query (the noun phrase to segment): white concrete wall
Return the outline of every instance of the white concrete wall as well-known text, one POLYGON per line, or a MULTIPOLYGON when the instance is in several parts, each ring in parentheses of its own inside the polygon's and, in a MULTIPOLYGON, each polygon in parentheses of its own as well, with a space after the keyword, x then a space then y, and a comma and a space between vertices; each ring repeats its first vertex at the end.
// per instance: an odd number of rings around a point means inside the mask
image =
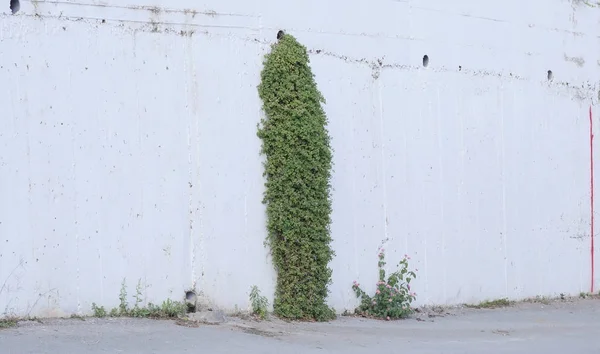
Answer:
POLYGON ((21 11, 12 17, 6 0, 0 26, 0 314, 55 316, 90 311, 90 303, 116 306, 121 282, 125 278, 132 296, 140 279, 147 302, 181 298, 185 290, 195 287, 217 305, 228 310, 247 308, 249 288, 255 284, 272 298, 275 275, 263 242, 265 237, 262 170, 256 126, 261 114, 256 88, 265 53, 281 28, 297 37, 311 52, 312 67, 325 98, 335 152, 333 236, 336 254, 330 302, 338 311, 355 306, 352 280, 371 285, 376 279, 377 248, 384 245, 391 266, 407 252, 420 275, 415 286, 420 304, 445 304, 587 291, 591 288, 590 106, 594 113, 594 132, 598 132, 600 73, 600 7, 582 0, 482 1, 410 0, 332 1, 137 0, 21 1, 21 11), (429 56, 429 67, 421 67, 424 54, 429 56))

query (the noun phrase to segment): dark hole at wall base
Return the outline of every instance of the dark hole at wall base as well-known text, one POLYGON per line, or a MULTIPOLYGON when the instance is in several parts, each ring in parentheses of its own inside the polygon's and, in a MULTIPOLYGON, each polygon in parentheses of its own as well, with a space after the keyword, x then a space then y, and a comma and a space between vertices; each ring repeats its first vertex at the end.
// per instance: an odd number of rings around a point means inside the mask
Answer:
POLYGON ((428 67, 429 63, 429 59, 428 55, 424 55, 422 62, 423 67, 428 67))
POLYGON ((277 34, 277 38, 278 40, 282 39, 285 34, 283 30, 279 30, 277 34))
POLYGON ((191 290, 185 292, 185 300, 187 307, 187 312, 190 313, 196 312, 197 302, 197 295, 195 291, 191 290))
POLYGON ((547 73, 547 77, 548 81, 552 81, 553 79, 553 72, 550 70, 548 70, 547 73))
POLYGON ((20 9, 20 1, 18 0, 11 0, 10 3, 10 9, 13 15, 17 13, 20 9))

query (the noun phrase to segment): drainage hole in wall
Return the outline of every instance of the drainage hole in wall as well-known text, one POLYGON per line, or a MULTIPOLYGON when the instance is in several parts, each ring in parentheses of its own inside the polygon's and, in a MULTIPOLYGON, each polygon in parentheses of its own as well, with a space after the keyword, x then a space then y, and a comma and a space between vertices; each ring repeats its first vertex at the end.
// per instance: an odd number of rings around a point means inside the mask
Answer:
POLYGON ((462 66, 459 66, 459 71, 463 70, 462 69, 462 66))
POLYGON ((185 300, 187 307, 187 312, 196 312, 197 300, 197 296, 195 291, 189 290, 191 291, 186 291, 185 296, 185 300))
POLYGON ((20 1, 18 0, 11 0, 10 3, 10 9, 13 15, 17 13, 20 9, 20 1))
POLYGON ((428 67, 429 63, 429 59, 428 55, 424 55, 422 62, 423 67, 428 67))
POLYGON ((277 33, 277 38, 278 40, 282 39, 285 34, 283 30, 279 30, 277 33))
POLYGON ((193 291, 186 291, 185 296, 186 296, 186 300, 191 301, 195 301, 196 299, 196 293, 193 291))
POLYGON ((547 73, 547 78, 549 81, 553 80, 553 72, 550 70, 548 70, 547 73))

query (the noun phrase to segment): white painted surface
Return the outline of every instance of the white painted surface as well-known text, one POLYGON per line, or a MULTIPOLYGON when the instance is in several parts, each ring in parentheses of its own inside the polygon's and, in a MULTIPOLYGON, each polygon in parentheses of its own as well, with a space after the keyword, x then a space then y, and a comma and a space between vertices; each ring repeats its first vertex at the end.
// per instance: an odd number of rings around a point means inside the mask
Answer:
POLYGON ((376 282, 376 249, 383 243, 391 266, 407 252, 420 275, 415 286, 420 304, 442 304, 588 291, 590 287, 590 186, 589 107, 594 105, 597 132, 600 70, 600 9, 579 1, 381 1, 208 1, 173 0, 163 7, 159 1, 137 0, 21 2, 21 11, 12 17, 7 2, 0 19, 0 225, 0 311, 5 314, 51 316, 90 311, 91 302, 115 307, 124 277, 131 298, 140 279, 146 302, 182 298, 184 291, 195 286, 213 303, 228 310, 247 308, 249 288, 255 284, 270 298, 274 287, 274 271, 263 243, 265 236, 262 168, 256 126, 261 114, 256 88, 264 56, 280 28, 296 36, 311 52, 312 67, 325 98, 335 152, 333 236, 335 252, 330 302, 339 311, 356 305, 350 286, 354 279, 366 285, 376 282), (429 55, 429 67, 420 65, 424 54, 429 55), (554 79, 548 83, 546 70, 552 70, 554 79))

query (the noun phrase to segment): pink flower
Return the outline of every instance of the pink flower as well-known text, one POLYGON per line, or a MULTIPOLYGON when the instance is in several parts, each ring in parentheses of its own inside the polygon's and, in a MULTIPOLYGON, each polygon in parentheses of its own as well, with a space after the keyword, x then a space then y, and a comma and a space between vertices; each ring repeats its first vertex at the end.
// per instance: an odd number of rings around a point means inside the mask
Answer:
POLYGON ((410 292, 411 287, 410 289, 410 284, 408 284, 407 287, 410 292))
POLYGON ((357 285, 357 281, 356 280, 352 282, 354 283, 352 284, 357 285))
POLYGON ((390 319, 390 317, 388 315, 386 319, 389 321, 390 319))
POLYGON ((388 287, 386 288, 391 289, 391 286, 389 284, 385 286, 388 287))
POLYGON ((376 290, 376 294, 380 294, 380 290, 376 290))
POLYGON ((388 301, 388 302, 392 302, 392 301, 391 297, 388 301))
POLYGON ((382 253, 386 250, 383 248, 381 248, 380 251, 382 253))
POLYGON ((375 301, 373 301, 372 304, 375 305, 378 303, 375 301))

